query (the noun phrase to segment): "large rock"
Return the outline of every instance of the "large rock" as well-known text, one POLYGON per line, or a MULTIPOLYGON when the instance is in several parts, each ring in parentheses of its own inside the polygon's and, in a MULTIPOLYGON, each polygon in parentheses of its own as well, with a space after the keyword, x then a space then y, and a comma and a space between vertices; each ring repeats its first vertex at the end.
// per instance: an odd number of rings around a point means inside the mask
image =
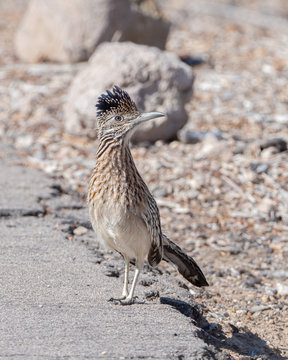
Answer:
POLYGON ((16 53, 23 60, 29 62, 35 62, 46 60, 64 62, 76 62, 88 59, 99 43, 106 41, 114 40, 121 41, 131 41, 164 48, 169 30, 169 24, 162 19, 145 14, 137 7, 131 7, 129 0, 38 0, 31 0, 15 38, 16 53))
POLYGON ((137 142, 142 141, 152 142, 161 139, 168 140, 174 138, 177 132, 187 122, 187 114, 185 110, 185 102, 191 97, 193 80, 193 74, 191 68, 179 60, 175 54, 152 47, 130 43, 106 43, 99 46, 89 61, 89 65, 76 76, 71 86, 64 110, 66 131, 76 134, 87 134, 93 137, 96 136, 96 113, 95 106, 98 96, 104 91, 111 88, 115 84, 125 89, 135 101, 140 110, 151 111, 161 111, 167 114, 167 118, 160 118, 144 124, 134 135, 133 140, 137 142))

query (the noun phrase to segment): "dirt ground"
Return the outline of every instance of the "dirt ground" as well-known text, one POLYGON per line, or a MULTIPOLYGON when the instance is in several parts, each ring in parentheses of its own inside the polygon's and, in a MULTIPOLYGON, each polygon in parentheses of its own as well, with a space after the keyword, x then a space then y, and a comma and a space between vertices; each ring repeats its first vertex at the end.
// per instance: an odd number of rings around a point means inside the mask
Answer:
MULTIPOLYGON (((169 143, 158 142, 152 145, 133 146, 133 155, 140 171, 159 204, 163 227, 167 235, 186 249, 200 264, 210 284, 205 290, 191 288, 202 314, 196 323, 215 339, 215 345, 229 353, 235 359, 285 359, 288 355, 288 168, 287 162, 288 122, 288 6, 287 0, 269 1, 206 1, 192 2, 165 0, 159 2, 162 12, 173 24, 166 49, 183 56, 188 56, 201 63, 194 67, 195 78, 194 95, 187 107, 190 118, 181 138, 192 132, 204 137, 194 145, 174 140, 169 143), (240 13, 234 6, 240 6, 240 13)), ((86 138, 70 136, 63 131, 63 106, 68 87, 77 71, 86 64, 63 65, 53 64, 21 64, 14 54, 13 38, 27 1, 14 0, 0 3, 0 135, 9 140, 24 157, 27 165, 37 167, 54 176, 64 178, 68 188, 79 191, 85 200, 89 175, 94 164, 96 142, 86 138)))

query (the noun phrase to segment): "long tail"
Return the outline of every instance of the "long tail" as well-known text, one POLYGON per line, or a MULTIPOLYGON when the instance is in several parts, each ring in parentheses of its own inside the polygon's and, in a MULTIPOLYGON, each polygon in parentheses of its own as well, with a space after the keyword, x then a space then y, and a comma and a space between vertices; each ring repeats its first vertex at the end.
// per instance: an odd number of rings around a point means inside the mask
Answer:
POLYGON ((178 270, 182 276, 194 285, 198 287, 205 286, 209 286, 209 285, 205 277, 200 268, 197 264, 192 257, 188 256, 181 248, 163 234, 163 260, 175 264, 178 270))

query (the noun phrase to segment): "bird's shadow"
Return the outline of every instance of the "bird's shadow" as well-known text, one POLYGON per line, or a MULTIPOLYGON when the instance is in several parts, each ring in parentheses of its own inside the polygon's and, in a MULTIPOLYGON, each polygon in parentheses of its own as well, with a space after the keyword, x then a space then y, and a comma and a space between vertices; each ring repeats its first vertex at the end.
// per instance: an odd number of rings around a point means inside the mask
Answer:
POLYGON ((185 316, 190 318, 191 320, 198 329, 198 336, 204 340, 208 345, 212 345, 219 350, 222 351, 226 349, 242 356, 251 356, 249 357, 263 356, 268 359, 275 360, 287 359, 286 357, 282 357, 278 351, 269 347, 266 341, 248 330, 246 331, 240 330, 235 326, 231 324, 231 337, 227 336, 224 332, 221 325, 215 322, 209 322, 201 313, 197 305, 192 305, 187 302, 178 299, 167 297, 160 297, 160 303, 169 305, 171 306, 185 316))

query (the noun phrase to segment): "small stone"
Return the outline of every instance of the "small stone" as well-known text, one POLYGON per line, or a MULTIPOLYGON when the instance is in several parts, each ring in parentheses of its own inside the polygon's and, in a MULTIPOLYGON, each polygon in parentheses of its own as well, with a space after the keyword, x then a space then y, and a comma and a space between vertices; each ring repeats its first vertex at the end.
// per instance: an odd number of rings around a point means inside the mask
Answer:
POLYGON ((266 286, 265 289, 265 291, 266 295, 270 296, 274 296, 276 294, 277 290, 274 288, 266 286))
POLYGON ((153 193, 154 197, 159 198, 167 196, 169 194, 167 190, 167 188, 166 190, 163 186, 163 188, 158 188, 154 189, 153 193))
POLYGON ((260 284, 261 282, 262 281, 256 278, 251 278, 246 280, 245 279, 244 283, 246 287, 250 288, 254 288, 256 284, 260 284))
POLYGON ((187 129, 185 127, 179 131, 177 135, 179 140, 183 142, 183 143, 194 144, 199 143, 197 142, 203 141, 206 136, 213 136, 219 140, 223 139, 222 133, 219 131, 207 131, 199 132, 187 129))
POLYGON ((264 311, 269 309, 272 307, 269 305, 257 305, 253 306, 250 310, 250 311, 252 314, 258 312, 264 311))
POLYGON ((271 210, 276 203, 271 199, 267 197, 265 197, 257 204, 257 208, 260 213, 269 214, 271 210))
POLYGON ((49 174, 53 174, 57 170, 58 166, 56 162, 46 162, 48 163, 44 163, 43 168, 43 170, 49 174))
POLYGON ((235 277, 240 278, 241 276, 240 277, 240 272, 236 269, 232 267, 230 270, 232 276, 235 277))
POLYGON ((207 158, 217 158, 220 156, 224 156, 228 158, 231 156, 231 152, 228 145, 226 141, 220 140, 215 136, 210 134, 206 136, 205 137, 201 143, 199 149, 195 158, 199 160, 207 158))
POLYGON ((268 169, 269 168, 267 164, 263 163, 251 163, 250 168, 258 174, 265 173, 267 173, 268 169))
POLYGON ((148 299, 150 299, 159 297, 159 291, 157 290, 149 290, 145 292, 145 297, 148 299))
POLYGON ((261 158, 263 161, 267 161, 271 160, 272 157, 275 156, 276 153, 278 153, 278 150, 274 147, 268 147, 270 148, 266 148, 261 151, 261 158))
POLYGON ((262 69, 263 73, 270 75, 275 75, 276 71, 274 67, 272 65, 268 64, 264 64, 263 63, 261 71, 262 69))
POLYGON ((197 295, 196 294, 196 293, 193 289, 189 289, 190 294, 193 296, 197 295))
POLYGON ((15 143, 15 147, 18 149, 25 149, 29 148, 33 144, 34 140, 33 136, 29 134, 27 135, 25 135, 17 137, 15 143))
POLYGON ((147 278, 149 277, 145 278, 142 278, 139 282, 139 284, 146 287, 151 286, 154 282, 155 284, 155 279, 151 278, 147 278))
POLYGON ((276 287, 277 289, 278 294, 281 296, 288 296, 288 285, 283 284, 281 283, 277 283, 276 287))
POLYGON ((273 121, 283 124, 288 124, 288 115, 286 114, 276 114, 272 119, 273 121))
POLYGON ((46 152, 45 152, 41 150, 37 150, 33 155, 33 157, 34 159, 40 161, 38 160, 42 160, 46 159, 47 155, 46 152))
POLYGON ((79 226, 73 230, 74 235, 81 236, 87 233, 88 231, 88 229, 82 226, 79 226))
POLYGON ((266 270, 262 270, 264 271, 260 271, 260 274, 269 278, 276 279, 287 279, 288 277, 288 271, 282 270, 276 270, 272 271, 266 270))

